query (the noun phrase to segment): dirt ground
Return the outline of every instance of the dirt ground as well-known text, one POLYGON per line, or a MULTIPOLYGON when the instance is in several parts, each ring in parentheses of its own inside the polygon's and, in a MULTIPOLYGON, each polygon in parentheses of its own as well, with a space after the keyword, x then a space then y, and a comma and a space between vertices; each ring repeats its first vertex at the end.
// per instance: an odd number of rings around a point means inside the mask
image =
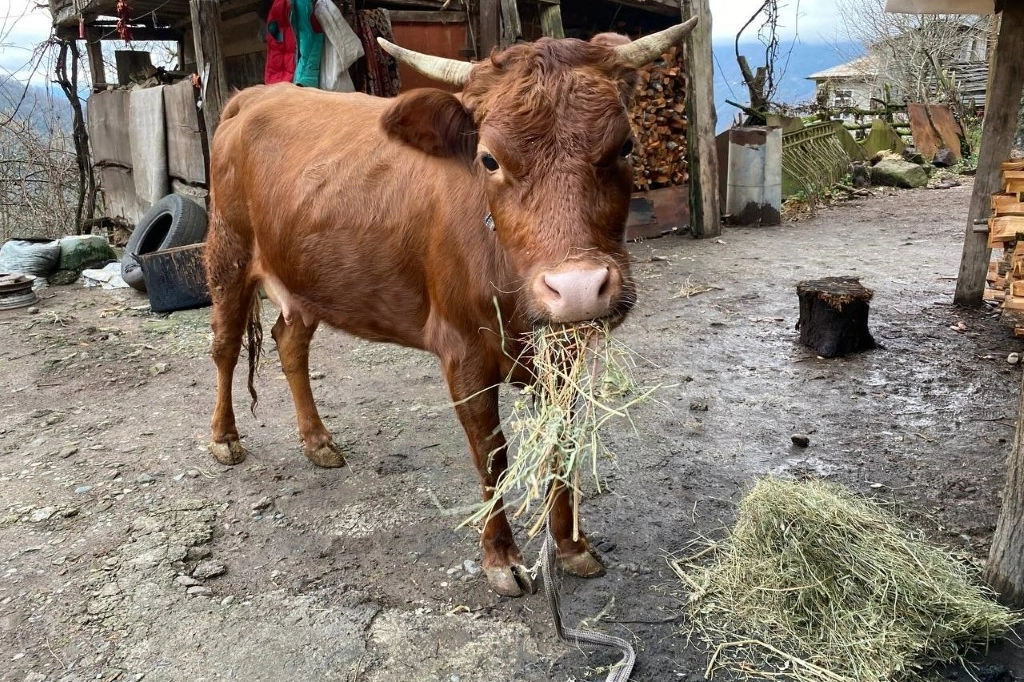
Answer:
MULTIPOLYGON (((209 357, 208 309, 155 316, 141 294, 72 287, 47 288, 35 314, 23 309, 0 314, 0 680, 14 682, 110 680, 184 681, 419 680, 599 680, 616 654, 575 650, 556 641, 542 595, 509 600, 495 596, 478 574, 477 531, 455 527, 479 497, 476 476, 434 358, 422 353, 321 332, 314 344, 311 372, 320 410, 350 459, 345 470, 316 470, 302 457, 289 395, 271 346, 259 383, 262 399, 255 418, 246 411, 243 371, 237 373, 236 407, 250 458, 234 469, 218 465, 205 451, 216 377, 209 357)), ((590 581, 567 577, 561 582, 568 624, 587 623, 633 640, 639 655, 634 681, 701 680, 707 657, 682 635, 684 591, 665 560, 699 535, 714 535, 732 521, 737 500, 758 476, 823 476, 897 504, 913 523, 957 552, 984 559, 993 533, 1016 412, 1019 371, 1005 359, 1023 346, 986 311, 963 311, 951 305, 971 185, 944 190, 887 191, 778 228, 727 229, 720 240, 667 237, 632 246, 641 303, 617 334, 648 361, 637 374, 643 384, 662 384, 658 401, 634 408, 635 432, 624 424, 607 434, 618 460, 605 466, 606 490, 585 499, 582 521, 604 552, 608 574, 590 581), (823 360, 797 343, 797 280, 853 274, 876 290, 870 326, 885 348, 846 359, 823 360), (791 444, 794 432, 810 436, 806 450, 791 444), (715 289, 687 297, 700 284, 715 289)), ((1000 661, 1024 680, 1021 658, 1003 653, 1000 661)), ((534 557, 539 546, 519 530, 525 554, 534 557)))

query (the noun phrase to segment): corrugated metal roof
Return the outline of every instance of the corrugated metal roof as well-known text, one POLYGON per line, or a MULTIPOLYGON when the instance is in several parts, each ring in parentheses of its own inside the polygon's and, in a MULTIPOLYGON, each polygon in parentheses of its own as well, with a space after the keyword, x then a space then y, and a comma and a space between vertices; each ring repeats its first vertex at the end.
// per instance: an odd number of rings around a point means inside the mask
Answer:
POLYGON ((861 77, 873 77, 878 75, 877 65, 875 59, 869 55, 865 55, 848 62, 817 72, 806 77, 811 80, 824 80, 845 78, 849 79, 861 77))

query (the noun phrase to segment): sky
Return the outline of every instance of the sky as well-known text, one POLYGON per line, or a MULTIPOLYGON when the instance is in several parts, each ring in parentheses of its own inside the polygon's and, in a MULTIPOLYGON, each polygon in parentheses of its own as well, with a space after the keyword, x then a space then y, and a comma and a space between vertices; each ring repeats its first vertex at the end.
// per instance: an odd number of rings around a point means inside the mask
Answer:
MULTIPOLYGON (((0 79, 13 75, 19 79, 27 75, 35 47, 49 36, 50 16, 46 9, 38 9, 36 4, 46 4, 41 0, 0 0, 0 79)), ((783 39, 791 39, 796 34, 802 43, 831 43, 838 33, 837 22, 836 0, 780 0, 780 22, 783 39)), ((710 0, 714 42, 731 42, 737 32, 761 4, 763 0, 710 0)))

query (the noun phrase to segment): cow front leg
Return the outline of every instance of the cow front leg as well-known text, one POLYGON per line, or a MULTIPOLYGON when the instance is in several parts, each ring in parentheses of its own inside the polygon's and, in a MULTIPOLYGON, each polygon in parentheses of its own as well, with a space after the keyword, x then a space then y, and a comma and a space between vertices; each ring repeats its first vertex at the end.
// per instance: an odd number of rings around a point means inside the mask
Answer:
POLYGON ((465 431, 482 487, 482 496, 485 503, 493 502, 490 514, 484 522, 481 538, 483 556, 482 567, 492 590, 505 596, 521 596, 524 591, 535 593, 535 587, 516 543, 504 509, 502 498, 493 494, 498 481, 507 468, 506 442, 500 427, 497 384, 500 374, 454 362, 445 362, 445 373, 458 417, 465 431))
POLYGON ((300 436, 303 442, 305 455, 314 464, 321 467, 331 468, 344 466, 345 460, 340 450, 334 443, 331 435, 322 423, 313 398, 309 375, 309 346, 317 327, 315 323, 307 326, 298 315, 288 325, 282 313, 271 330, 277 346, 280 362, 290 388, 295 408, 300 436))
POLYGON ((596 552, 581 529, 577 539, 573 539, 573 511, 570 491, 562 482, 555 482, 551 492, 553 496, 549 519, 552 536, 556 540, 558 564, 563 571, 572 575, 587 578, 604 575, 605 568, 596 552))

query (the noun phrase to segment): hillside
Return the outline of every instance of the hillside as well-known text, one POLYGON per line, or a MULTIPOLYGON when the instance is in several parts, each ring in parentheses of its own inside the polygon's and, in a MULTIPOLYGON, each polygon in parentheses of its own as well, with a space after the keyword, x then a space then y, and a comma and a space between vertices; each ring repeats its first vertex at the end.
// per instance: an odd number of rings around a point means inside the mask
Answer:
MULTIPOLYGON (((818 43, 807 43, 795 42, 791 47, 784 45, 780 51, 784 56, 780 68, 784 69, 775 101, 790 104, 808 102, 814 98, 814 83, 805 78, 810 74, 847 61, 857 54, 857 47, 852 44, 834 45, 818 43), (785 56, 788 51, 788 64, 785 56)), ((736 60, 733 42, 714 43, 715 73, 715 99, 718 116, 718 131, 730 127, 739 109, 725 103, 726 99, 746 104, 749 100, 736 60)), ((740 50, 754 67, 764 54, 764 47, 757 42, 740 43, 740 50)))

